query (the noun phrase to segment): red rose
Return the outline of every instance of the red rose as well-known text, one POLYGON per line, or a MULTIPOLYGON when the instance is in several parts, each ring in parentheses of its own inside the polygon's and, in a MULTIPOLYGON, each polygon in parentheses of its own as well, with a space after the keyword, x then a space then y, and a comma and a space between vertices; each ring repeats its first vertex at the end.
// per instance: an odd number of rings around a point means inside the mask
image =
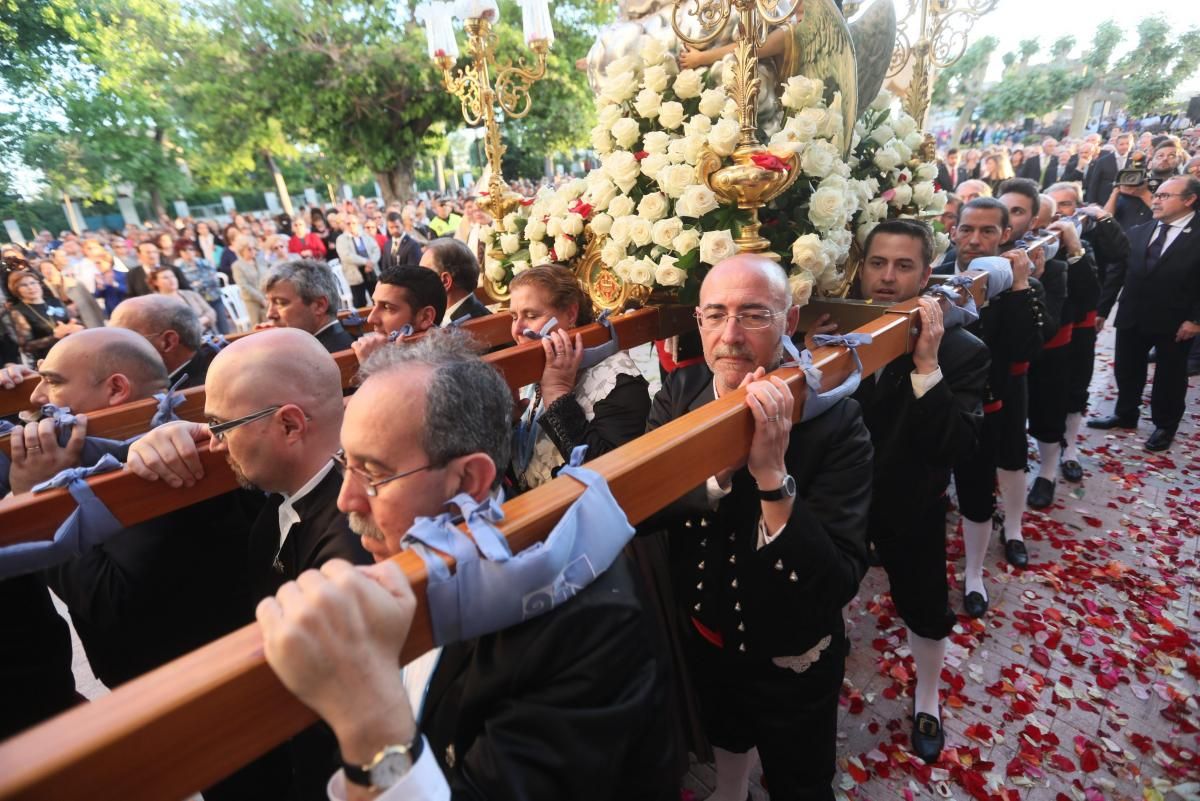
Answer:
POLYGON ((789 168, 787 163, 772 154, 765 152, 757 152, 751 155, 752 160, 758 167, 772 171, 779 172, 785 171, 789 168))
POLYGON ((586 219, 591 215, 593 211, 593 206, 577 199, 569 210, 577 214, 586 219))
POLYGON ((635 159, 640 162, 642 160, 648 157, 649 153, 645 150, 641 150, 634 153, 635 159))

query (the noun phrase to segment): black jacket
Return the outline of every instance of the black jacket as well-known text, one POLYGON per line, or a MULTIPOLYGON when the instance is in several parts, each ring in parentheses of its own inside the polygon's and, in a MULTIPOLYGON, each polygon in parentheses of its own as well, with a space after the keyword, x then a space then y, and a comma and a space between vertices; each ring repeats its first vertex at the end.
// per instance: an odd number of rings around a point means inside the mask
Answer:
POLYGON ((445 647, 430 682, 418 724, 449 783, 453 799, 544 801, 677 800, 667 747, 666 666, 653 651, 650 622, 639 600, 626 558, 622 555, 609 569, 567 603, 543 615, 497 633, 445 647))
MULTIPOLYGON (((761 504, 755 483, 745 467, 734 474, 731 492, 712 511, 702 484, 653 519, 668 526, 675 584, 686 612, 709 629, 721 633, 726 651, 759 658, 802 655, 830 633, 842 630, 841 608, 856 594, 866 567, 866 525, 871 492, 872 448, 857 402, 845 399, 820 416, 793 428, 785 463, 798 488, 792 514, 783 532, 764 548, 757 548, 761 504)), ((713 400, 713 375, 705 364, 697 364, 672 372, 654 400, 648 428, 656 428, 713 400)))
POLYGON ((1118 171, 1115 154, 1107 151, 1102 151, 1093 162, 1084 180, 1083 189, 1085 202, 1104 206, 1111 195, 1118 171))
POLYGON ((332 324, 318 333, 315 337, 328 352, 335 353, 349 349, 355 339, 342 325, 339 321, 335 320, 332 324))
POLYGON ((451 320, 458 320, 464 317, 468 317, 472 319, 491 315, 491 312, 472 292, 463 302, 451 315, 451 320))
POLYGON ((380 270, 406 265, 419 265, 423 250, 419 242, 403 233, 398 242, 393 238, 389 236, 381 249, 381 257, 380 270))
POLYGON ((212 361, 219 352, 217 348, 207 343, 202 343, 200 347, 189 361, 172 372, 171 379, 172 383, 185 373, 188 377, 179 389, 186 389, 205 385, 207 372, 212 361))
POLYGON ((869 431, 875 452, 871 510, 871 531, 902 531, 914 524, 931 505, 939 503, 949 483, 952 466, 968 459, 976 449, 983 418, 982 400, 987 384, 990 356, 983 342, 963 328, 946 330, 937 355, 943 378, 919 399, 915 396, 910 375, 915 367, 910 353, 891 361, 878 375, 866 376, 853 398, 862 406, 864 423, 869 431))
MULTIPOLYGON (((130 268, 127 273, 127 295, 131 297, 152 294, 153 290, 149 287, 146 271, 141 265, 137 264, 130 268)), ((192 289, 190 283, 180 269, 174 265, 170 267, 176 276, 180 289, 192 289)))
POLYGON ((1158 224, 1155 220, 1130 230, 1130 255, 1126 264, 1119 263, 1110 267, 1098 309, 1099 316, 1107 318, 1119 294, 1121 300, 1114 323, 1117 328, 1135 328, 1146 334, 1173 334, 1184 321, 1200 322, 1200 216, 1196 216, 1163 253, 1153 270, 1147 270, 1145 263, 1146 254, 1158 224))

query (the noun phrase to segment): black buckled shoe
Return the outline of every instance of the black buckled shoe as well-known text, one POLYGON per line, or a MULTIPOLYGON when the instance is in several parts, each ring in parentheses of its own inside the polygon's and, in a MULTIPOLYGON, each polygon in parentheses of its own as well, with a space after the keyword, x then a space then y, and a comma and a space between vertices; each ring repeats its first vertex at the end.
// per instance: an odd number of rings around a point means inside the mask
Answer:
POLYGON ((1077 483, 1081 481, 1083 477, 1083 469, 1081 463, 1074 459, 1063 460, 1060 466, 1062 476, 1067 482, 1077 483))
POLYGON ((982 617, 988 611, 989 605, 989 599, 985 594, 973 591, 965 594, 964 599, 964 610, 968 616, 977 619, 982 617))
POLYGON ((1024 541, 1020 540, 1009 540, 1005 539, 1004 544, 1005 556, 1010 565, 1019 568, 1025 568, 1028 564, 1028 555, 1024 541))
POLYGON ((1034 509, 1044 509, 1049 507, 1053 504, 1055 487, 1053 481, 1040 477, 1036 477, 1027 497, 1027 506, 1034 509))
POLYGON ((936 763, 939 759, 945 743, 945 735, 938 719, 925 713, 917 713, 914 720, 911 738, 911 745, 914 754, 920 758, 928 765, 936 763))
POLYGON ((1128 429, 1137 429, 1137 419, 1131 420, 1114 415, 1111 416, 1086 420, 1087 427, 1095 429, 1107 430, 1115 428, 1128 429))
POLYGON ((1175 429, 1160 428, 1156 428, 1149 438, 1145 442, 1144 446, 1146 450, 1158 452, 1167 450, 1172 444, 1175 434, 1175 429))

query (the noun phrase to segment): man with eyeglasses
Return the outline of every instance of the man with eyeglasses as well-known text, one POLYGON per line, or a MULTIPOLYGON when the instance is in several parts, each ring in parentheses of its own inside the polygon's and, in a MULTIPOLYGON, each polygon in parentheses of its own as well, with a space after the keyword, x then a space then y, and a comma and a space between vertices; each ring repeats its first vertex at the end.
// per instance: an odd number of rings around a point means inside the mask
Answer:
POLYGON ((1156 367, 1151 396, 1151 410, 1154 431, 1144 444, 1148 451, 1163 451, 1170 447, 1185 409, 1187 388, 1187 356, 1200 327, 1200 234, 1194 215, 1200 198, 1200 180, 1186 175, 1164 180, 1152 198, 1153 221, 1130 230, 1130 259, 1109 270, 1098 308, 1097 331, 1101 330, 1118 298, 1114 371, 1119 393, 1113 415, 1087 421, 1093 429, 1136 429, 1148 368, 1148 353, 1152 347, 1157 351, 1156 367))
POLYGON ((185 389, 204 385, 210 364, 219 351, 217 347, 203 340, 199 318, 193 310, 184 303, 173 298, 155 294, 130 298, 121 302, 113 312, 110 326, 132 330, 146 338, 160 355, 168 370, 168 383, 173 386, 186 375, 179 389, 185 389))
POLYGON ((765 374, 779 366, 799 317, 783 267, 762 257, 741 254, 715 265, 704 279, 696 312, 705 362, 678 369, 669 376, 651 406, 650 430, 719 398, 743 389, 755 423, 748 459, 718 473, 665 511, 675 578, 688 616, 682 633, 698 695, 704 730, 716 753, 718 797, 745 799, 752 752, 756 747, 772 794, 782 798, 833 798, 838 697, 843 678, 846 642, 841 609, 856 593, 866 567, 866 528, 872 478, 872 448, 857 403, 845 399, 814 419, 793 426, 793 410, 799 402, 785 383, 765 374))
MULTIPOLYGON (((245 488, 270 493, 249 531, 249 576, 252 603, 274 594, 287 582, 336 558, 360 565, 372 561, 336 504, 343 477, 335 462, 343 411, 340 371, 329 352, 309 333, 296 329, 268 329, 232 343, 213 360, 206 386, 205 409, 208 425, 183 421, 159 426, 131 445, 127 467, 138 476, 174 487, 190 486, 203 477, 198 453, 206 442, 210 450, 223 453, 237 480, 245 488)), ((251 786, 262 790, 256 797, 314 798, 321 795, 329 773, 337 767, 335 742, 326 727, 312 727, 292 740, 288 746, 236 776, 225 790, 248 792, 251 786)))
POLYGON ((649 622, 638 600, 632 575, 624 556, 563 605, 507 629, 442 647, 398 670, 398 661, 416 611, 412 590, 394 557, 405 548, 404 537, 417 519, 454 511, 451 499, 463 492, 479 502, 496 496, 511 445, 511 392, 496 371, 477 357, 471 339, 461 331, 439 329, 407 347, 381 349, 364 365, 365 381, 348 403, 341 433, 345 472, 338 504, 379 564, 358 570, 337 559, 288 583, 257 607, 267 661, 285 685, 330 725, 337 737, 344 766, 328 784, 331 799, 520 798, 536 801, 676 800, 679 794, 667 767, 664 665, 656 659, 649 622))

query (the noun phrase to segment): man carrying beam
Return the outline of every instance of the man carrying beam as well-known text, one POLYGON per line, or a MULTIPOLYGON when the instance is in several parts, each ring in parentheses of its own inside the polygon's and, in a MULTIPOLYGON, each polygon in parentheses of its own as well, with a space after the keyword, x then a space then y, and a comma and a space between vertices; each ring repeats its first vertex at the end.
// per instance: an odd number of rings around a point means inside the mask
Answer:
POLYGON ((689 617, 684 634, 706 733, 716 752, 717 786, 713 799, 744 801, 753 748, 757 748, 772 795, 781 798, 833 799, 838 698, 843 678, 846 641, 841 609, 856 593, 866 567, 866 526, 871 487, 871 444, 856 403, 842 400, 816 419, 793 426, 795 401, 788 386, 777 378, 763 380, 764 373, 778 366, 798 320, 785 273, 776 262, 741 254, 714 266, 703 282, 696 312, 706 362, 674 371, 654 401, 648 425, 652 430, 721 396, 745 387, 747 405, 753 412, 755 428, 747 463, 730 466, 669 508, 674 583, 689 617))

